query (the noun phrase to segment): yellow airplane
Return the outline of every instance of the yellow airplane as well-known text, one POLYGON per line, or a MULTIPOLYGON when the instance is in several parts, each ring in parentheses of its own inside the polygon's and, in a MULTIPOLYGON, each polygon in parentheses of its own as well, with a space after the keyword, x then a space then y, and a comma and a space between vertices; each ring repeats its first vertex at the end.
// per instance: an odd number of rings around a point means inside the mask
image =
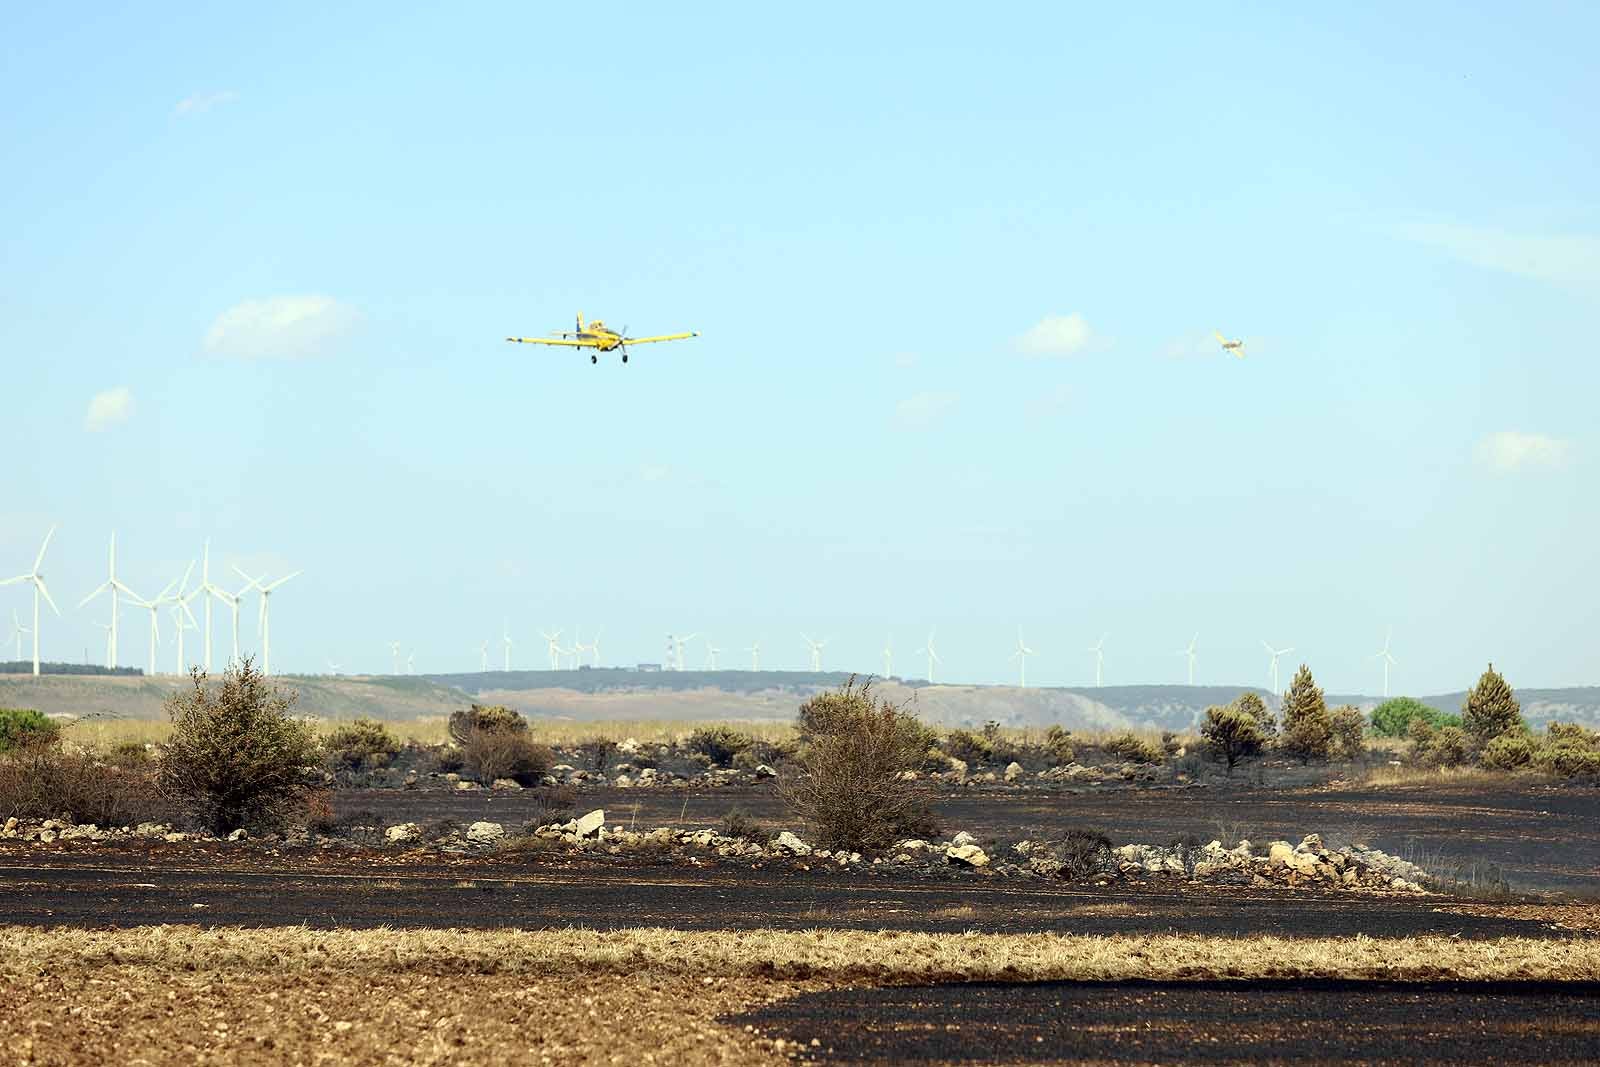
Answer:
POLYGON ((1243 340, 1239 339, 1229 340, 1219 330, 1213 330, 1216 339, 1225 351, 1239 358, 1245 358, 1245 345, 1243 340))
POLYGON ((626 337, 626 328, 620 333, 610 329, 599 319, 586 324, 581 313, 576 316, 576 330, 572 333, 563 333, 549 338, 537 337, 532 338, 514 337, 505 338, 508 342, 562 346, 593 349, 591 353, 591 363, 598 363, 598 352, 606 352, 621 349, 623 363, 628 361, 627 345, 661 342, 698 337, 698 332, 686 332, 638 338, 626 337))

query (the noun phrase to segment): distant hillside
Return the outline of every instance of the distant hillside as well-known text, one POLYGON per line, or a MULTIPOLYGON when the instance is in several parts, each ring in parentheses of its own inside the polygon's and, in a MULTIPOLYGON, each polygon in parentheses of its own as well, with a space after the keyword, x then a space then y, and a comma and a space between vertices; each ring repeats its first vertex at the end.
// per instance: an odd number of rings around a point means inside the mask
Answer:
MULTIPOLYGON (((840 672, 661 672, 601 668, 597 670, 493 672, 418 676, 280 676, 278 680, 299 691, 298 710, 331 719, 367 715, 395 719, 445 715, 473 701, 505 704, 531 716, 580 720, 789 720, 808 695, 843 684, 850 676, 840 672)), ((1073 688, 939 685, 899 678, 874 683, 887 698, 910 703, 929 723, 978 726, 992 719, 1010 727, 1060 725, 1071 730, 1143 727, 1176 731, 1194 728, 1207 707, 1228 702, 1247 689, 1274 705, 1275 697, 1257 687, 1158 685, 1073 688)), ((162 701, 186 681, 171 677, 51 675, 39 677, 0 674, 0 706, 32 707, 48 713, 105 713, 146 719, 162 716, 162 701)), ((1555 719, 1600 727, 1600 687, 1518 690, 1526 718, 1536 729, 1555 719)), ((1329 694, 1329 705, 1350 704, 1369 710, 1381 700, 1365 695, 1329 694)), ((1459 711, 1463 692, 1420 698, 1444 711, 1459 711)))

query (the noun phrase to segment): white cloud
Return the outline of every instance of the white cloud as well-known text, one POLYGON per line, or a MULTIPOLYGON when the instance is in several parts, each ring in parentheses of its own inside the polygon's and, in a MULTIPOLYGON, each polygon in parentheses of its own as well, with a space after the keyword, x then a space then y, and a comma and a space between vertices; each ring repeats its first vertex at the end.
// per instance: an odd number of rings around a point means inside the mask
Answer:
POLYGON ((233 89, 209 92, 195 93, 178 102, 174 109, 174 115, 187 115, 204 113, 212 108, 237 101, 240 95, 233 89))
POLYGON ((1501 431, 1490 434, 1480 441, 1477 447, 1477 458, 1490 470, 1497 473, 1509 473, 1525 469, 1551 468, 1560 466, 1567 461, 1572 448, 1568 442, 1548 435, 1513 431, 1501 431))
POLYGON ((134 414, 135 402, 131 390, 125 386, 118 386, 97 393, 90 399, 85 418, 85 428, 91 432, 103 432, 128 420, 134 414))
POLYGON ((355 310, 327 296, 307 295, 243 301, 219 315, 207 332, 203 345, 210 354, 242 358, 291 358, 317 354, 330 342, 348 331, 360 318, 355 310))
POLYGON ((1085 347, 1090 340, 1091 332, 1088 324, 1081 314, 1075 312, 1067 315, 1048 315, 1032 327, 1017 340, 1016 345, 1023 353, 1036 356, 1055 355, 1068 355, 1085 347))
POLYGON ((895 367, 902 369, 909 369, 916 366, 919 361, 919 357, 914 353, 902 352, 894 355, 893 360, 895 367))
POLYGON ((891 421, 894 428, 902 430, 920 430, 930 428, 949 414, 959 400, 959 393, 928 391, 915 394, 897 403, 891 421))
POLYGON ((1439 224, 1412 224, 1399 227, 1398 234, 1407 239, 1442 249, 1473 265, 1550 282, 1600 284, 1600 237, 1585 235, 1541 235, 1511 232, 1489 228, 1443 223, 1439 224))

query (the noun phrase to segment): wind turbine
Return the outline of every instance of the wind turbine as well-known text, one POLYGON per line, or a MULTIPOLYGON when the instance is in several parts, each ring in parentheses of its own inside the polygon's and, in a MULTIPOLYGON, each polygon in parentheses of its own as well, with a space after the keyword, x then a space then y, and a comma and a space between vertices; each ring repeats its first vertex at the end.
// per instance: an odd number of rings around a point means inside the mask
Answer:
POLYGON ((1263 639, 1262 643, 1270 657, 1270 669, 1272 681, 1272 691, 1274 695, 1281 695, 1279 688, 1279 678, 1278 663, 1279 657, 1294 651, 1292 646, 1281 649, 1275 649, 1263 639))
POLYGON ((406 674, 410 675, 414 674, 414 665, 415 651, 413 648, 408 654, 406 661, 406 674))
POLYGON ((1195 651, 1198 638, 1197 632, 1185 650, 1178 650, 1177 655, 1187 657, 1187 684, 1191 686, 1194 684, 1194 667, 1197 656, 1195 651))
POLYGON ((392 674, 397 676, 401 673, 400 658, 400 642, 396 641, 392 641, 390 645, 392 661, 392 674))
POLYGON ((170 582, 155 598, 150 600, 134 597, 135 603, 139 606, 149 610, 151 623, 149 647, 149 676, 154 677, 158 674, 156 655, 159 642, 159 609, 171 599, 170 594, 177 582, 170 582))
POLYGON ((822 672, 822 652, 831 638, 820 641, 814 641, 802 632, 802 639, 809 647, 810 655, 811 672, 818 673, 822 672))
MULTIPOLYGON (((28 573, 0 581, 0 586, 23 581, 30 582, 33 586, 33 615, 31 632, 33 640, 33 675, 38 676, 40 672, 39 638, 40 618, 39 606, 41 595, 59 617, 59 610, 50 596, 40 569, 47 549, 55 529, 52 525, 42 544, 31 569, 28 573)), ((20 655, 20 631, 17 635, 19 657, 20 655)))
POLYGON ((108 639, 109 645, 108 668, 115 668, 118 650, 118 623, 120 594, 126 594, 136 602, 141 599, 117 577, 115 571, 115 535, 113 531, 110 541, 108 579, 82 600, 79 607, 87 604, 102 592, 109 592, 111 601, 111 614, 108 639))
POLYGON ((598 628, 592 641, 587 647, 591 654, 591 666, 598 669, 600 665, 600 639, 603 634, 604 628, 603 625, 598 628))
POLYGON ((551 671, 560 670, 560 656, 562 652, 558 640, 563 631, 558 629, 553 633, 541 631, 541 636, 546 638, 551 671))
POLYGON ((1389 694, 1389 669, 1391 665, 1396 665, 1397 661, 1391 655, 1389 649, 1392 636, 1392 625, 1387 628, 1384 647, 1371 658, 1382 658, 1384 670, 1383 697, 1388 700, 1389 694))
POLYGON ((239 611, 243 596, 251 587, 252 583, 248 581, 236 593, 232 593, 210 582, 205 572, 203 563, 203 575, 202 588, 207 590, 209 595, 206 606, 206 657, 208 674, 210 670, 210 599, 217 599, 228 605, 231 611, 231 622, 232 646, 230 663, 238 662, 240 657, 239 648, 239 611))
POLYGON ((572 647, 564 651, 568 656, 569 669, 577 669, 582 652, 586 650, 586 646, 582 644, 580 637, 580 628, 575 625, 572 632, 572 647))
POLYGON ((489 658, 488 649, 489 643, 487 640, 482 643, 480 650, 480 672, 488 672, 489 668, 489 658))
POLYGON ((935 683, 935 667, 941 661, 934 647, 934 631, 930 630, 925 646, 920 650, 927 660, 927 679, 930 684, 935 683))
POLYGON ((688 643, 698 637, 698 633, 693 633, 684 637, 669 638, 673 643, 673 648, 676 664, 675 669, 681 672, 685 669, 684 664, 684 651, 688 643))
POLYGON ((886 635, 886 641, 882 653, 884 665, 884 673, 883 677, 886 679, 893 677, 892 668, 892 660, 893 656, 892 645, 892 635, 886 635))
POLYGON ((190 561, 178 586, 177 592, 171 599, 174 624, 177 631, 176 654, 176 676, 183 676, 191 666, 186 662, 184 630, 199 627, 189 606, 189 601, 205 592, 202 585, 188 591, 187 584, 192 574, 194 562, 190 561))
POLYGON ((1034 654, 1033 650, 1025 644, 1020 626, 1018 627, 1017 647, 1010 658, 1017 660, 1019 665, 1019 687, 1026 688, 1025 666, 1027 657, 1034 654))
POLYGON ((330 660, 327 663, 328 668, 333 675, 338 676, 341 671, 341 665, 330 660))
POLYGON ((717 657, 722 650, 714 645, 708 638, 706 641, 706 669, 713 672, 717 670, 717 657))
POLYGON ((93 625, 107 632, 107 651, 108 667, 113 665, 110 662, 110 632, 111 628, 109 624, 96 621, 93 625))
POLYGON ((14 608, 12 614, 13 622, 13 633, 12 638, 15 643, 15 660, 20 663, 22 659, 22 635, 32 632, 21 625, 14 608))
POLYGON ((752 672, 760 673, 760 644, 759 640, 746 650, 752 655, 752 672))
POLYGON ((258 626, 262 644, 262 673, 270 676, 270 597, 272 592, 302 572, 295 571, 264 585, 259 580, 252 577, 236 566, 235 570, 249 582, 260 593, 260 605, 258 617, 258 626))
POLYGON ((1101 687, 1103 679, 1103 663, 1104 659, 1103 648, 1108 635, 1104 634, 1096 644, 1087 649, 1095 655, 1095 687, 1101 687))
POLYGON ((508 621, 503 621, 502 637, 503 651, 503 670, 507 672, 511 671, 511 657, 513 645, 513 641, 509 635, 508 621))

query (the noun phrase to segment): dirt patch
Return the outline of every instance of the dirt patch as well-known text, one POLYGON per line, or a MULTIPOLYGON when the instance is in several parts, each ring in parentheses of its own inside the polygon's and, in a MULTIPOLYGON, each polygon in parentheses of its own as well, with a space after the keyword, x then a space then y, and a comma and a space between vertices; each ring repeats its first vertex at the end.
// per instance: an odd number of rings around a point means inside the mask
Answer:
POLYGON ((209 1063, 252 1064, 610 1064, 777 1064, 787 1062, 771 1043, 717 1018, 813 987, 773 981, 710 981, 680 977, 566 977, 533 981, 517 976, 354 975, 322 972, 233 975, 112 966, 68 970, 25 980, 0 978, 0 1053, 10 1062, 48 1065, 209 1063))

